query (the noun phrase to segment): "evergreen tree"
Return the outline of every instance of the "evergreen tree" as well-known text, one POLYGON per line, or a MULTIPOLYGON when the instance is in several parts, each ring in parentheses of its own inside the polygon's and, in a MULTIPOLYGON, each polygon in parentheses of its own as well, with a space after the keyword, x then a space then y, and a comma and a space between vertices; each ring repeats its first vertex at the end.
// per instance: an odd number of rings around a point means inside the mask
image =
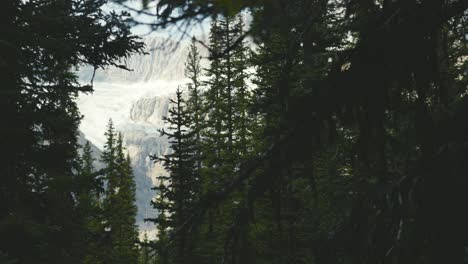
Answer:
POLYGON ((203 99, 202 80, 203 74, 201 64, 201 57, 197 47, 196 46, 194 38, 189 48, 189 51, 185 65, 185 76, 191 80, 187 85, 187 92, 188 90, 186 106, 187 110, 190 114, 191 121, 189 126, 190 130, 194 135, 195 145, 196 143, 195 149, 196 169, 195 173, 199 174, 202 164, 201 141, 202 139, 201 134, 205 121, 205 117, 203 105, 203 99))
POLYGON ((143 44, 130 34, 128 25, 123 21, 127 15, 120 13, 105 14, 101 8, 107 1, 96 0, 88 1, 48 1, 29 1, 2 1, 0 5, 1 26, 0 31, 0 73, 3 83, 0 89, 0 118, 4 124, 0 128, 0 146, 4 154, 0 160, 0 174, 3 178, 0 188, 0 250, 20 263, 80 263, 83 259, 81 247, 83 243, 81 231, 83 219, 79 219, 75 194, 78 153, 77 133, 80 116, 76 104, 78 92, 92 92, 92 87, 77 82, 76 68, 84 66, 99 68, 119 64, 118 60, 142 49, 143 44))
POLYGON ((233 171, 237 170, 242 158, 246 156, 250 148, 248 143, 251 132, 248 127, 252 127, 251 120, 248 114, 250 106, 251 96, 246 84, 247 57, 247 51, 243 39, 243 23, 240 16, 227 16, 220 17, 213 21, 210 33, 211 66, 207 71, 209 79, 206 83, 207 88, 204 102, 207 115, 207 123, 204 130, 204 140, 207 146, 217 146, 218 152, 209 151, 214 157, 206 157, 208 163, 212 159, 213 165, 227 169, 222 174, 226 175, 233 171))
POLYGON ((102 211, 100 199, 103 189, 101 176, 94 169, 93 165, 94 159, 92 156, 91 146, 88 140, 85 142, 79 162, 80 160, 76 190, 77 200, 77 212, 79 219, 82 219, 82 230, 83 244, 82 248, 83 252, 83 263, 100 263, 101 259, 101 251, 100 246, 103 238, 102 215, 102 211))
MULTIPOLYGON (((166 210, 159 211, 160 220, 156 220, 160 226, 160 232, 164 232, 169 229, 178 232, 173 234, 174 240, 171 244, 169 256, 177 263, 184 263, 191 259, 191 251, 194 242, 190 238, 190 231, 185 223, 190 214, 193 207, 198 189, 198 181, 195 171, 197 167, 197 161, 195 156, 196 138, 194 131, 190 131, 191 115, 188 111, 185 100, 184 101, 182 91, 179 87, 176 92, 175 99, 171 99, 173 107, 169 109, 168 117, 163 118, 168 125, 168 130, 163 129, 160 131, 162 136, 167 136, 171 145, 172 153, 168 154, 161 158, 157 157, 151 157, 162 163, 170 176, 160 177, 161 184, 158 190, 162 200, 155 205, 160 210, 167 206, 166 210)), ((164 247, 169 247, 169 245, 161 245, 164 247)))
MULTIPOLYGON (((213 18, 210 40, 211 61, 206 82, 201 82, 198 54, 193 44, 190 50, 185 73, 190 80, 188 99, 178 90, 167 120, 170 128, 161 134, 170 138, 172 153, 160 158, 169 174, 159 176, 158 194, 152 203, 159 212, 157 219, 156 263, 180 263, 465 263, 468 259, 468 213, 463 209, 467 198, 468 116, 466 40, 467 2, 422 0, 394 1, 339 1, 317 0, 226 1, 158 0, 156 4, 157 19, 152 28, 164 27, 207 18, 213 18), (247 60, 242 21, 234 15, 245 10, 252 11, 252 24, 248 32, 257 46, 252 60, 247 60), (254 87, 247 87, 247 61, 255 65, 254 87)), ((143 47, 130 33, 125 14, 103 12, 106 0, 25 0, 0 2, 0 121, 0 147, 4 154, 0 160, 0 263, 137 263, 138 255, 134 200, 135 189, 129 157, 125 155, 122 136, 109 124, 103 156, 104 197, 100 197, 99 173, 93 170, 89 144, 80 156, 76 138, 80 115, 75 102, 79 92, 91 92, 92 86, 78 84, 75 68, 87 65, 97 69, 111 65, 124 68, 118 61, 143 47)))
POLYGON ((104 217, 105 219, 104 224, 106 233, 106 245, 102 246, 107 250, 104 263, 137 263, 138 259, 138 247, 137 249, 138 234, 135 223, 135 219, 137 211, 135 203, 135 184, 132 172, 130 158, 124 154, 123 139, 121 133, 116 133, 112 122, 110 119, 106 133, 106 142, 101 159, 105 166, 105 171, 106 189, 103 203, 104 217))
POLYGON ((150 241, 149 241, 147 233, 145 232, 143 239, 140 244, 141 246, 140 251, 138 264, 152 264, 153 262, 151 258, 151 254, 150 241))
MULTIPOLYGON (((209 195, 232 181, 236 172, 240 170, 240 165, 249 153, 253 153, 252 128, 255 124, 251 122, 250 107, 251 97, 246 85, 247 51, 245 44, 242 40, 243 34, 243 24, 241 18, 236 16, 222 16, 213 21, 210 33, 210 52, 211 64, 207 72, 206 90, 204 94, 204 104, 206 115, 202 131, 202 147, 203 157, 201 177, 203 187, 202 193, 209 195)), ((204 261, 213 262, 224 258, 228 262, 247 261, 240 256, 239 250, 245 243, 232 237, 226 239, 226 235, 235 221, 235 217, 232 213, 234 208, 243 206, 240 201, 244 191, 238 191, 230 196, 227 202, 219 204, 212 201, 218 209, 210 208, 206 217, 206 222, 201 229, 205 236, 210 236, 209 241, 200 246, 201 254, 205 257, 204 261), (228 255, 224 254, 229 251, 228 255)), ((246 237, 245 231, 241 237, 246 237)))
MULTIPOLYGON (((221 65, 222 61, 220 57, 212 56, 209 69, 207 69, 207 75, 208 79, 205 84, 208 87, 204 93, 204 100, 203 104, 206 114, 206 123, 203 127, 202 133, 203 139, 204 166, 203 173, 203 179, 204 191, 211 191, 210 189, 215 187, 215 182, 220 179, 213 178, 222 167, 222 154, 225 147, 225 141, 223 133, 223 119, 225 119, 223 104, 222 99, 223 89, 221 65)), ((220 26, 218 20, 213 20, 211 24, 210 37, 210 50, 211 54, 216 54, 222 51, 220 40, 220 26)))
POLYGON ((153 188, 153 189, 157 191, 156 197, 151 202, 152 206, 157 210, 158 214, 156 218, 152 219, 148 219, 156 224, 157 236, 154 246, 155 256, 154 255, 155 264, 166 264, 170 263, 169 260, 170 242, 168 233, 169 233, 172 226, 170 220, 168 220, 169 213, 168 212, 170 209, 169 200, 167 197, 168 192, 170 191, 166 186, 168 179, 168 177, 160 175, 157 179, 160 181, 159 185, 153 188))
MULTIPOLYGON (((230 178, 232 174, 224 163, 229 160, 229 112, 224 103, 227 98, 219 88, 231 86, 220 84, 228 74, 219 68, 223 63, 215 55, 210 69, 211 83, 205 98, 210 104, 205 132, 206 173, 202 178, 209 193, 216 193, 216 200, 198 205, 209 214, 203 223, 227 234, 222 217, 228 215, 220 205, 229 205, 237 191, 247 188, 244 200, 248 210, 239 207, 235 215, 247 212, 237 224, 238 228, 245 228, 249 223, 259 229, 255 242, 268 240, 272 243, 259 243, 261 259, 256 263, 463 263, 467 260, 466 247, 468 214, 460 209, 466 199, 466 161, 468 128, 464 118, 468 112, 466 85, 466 42, 466 15, 467 1, 300 1, 234 1, 209 5, 203 2, 162 0, 157 2, 158 26, 165 27, 183 21, 191 21, 248 10, 252 11, 253 23, 250 33, 256 43, 265 47, 258 58, 259 98, 255 105, 264 119, 265 137, 260 139, 259 154, 245 163, 249 170, 239 171, 233 183, 219 183, 218 178, 230 178), (213 218, 210 213, 217 209, 224 212, 213 218)), ((218 247, 206 243, 202 246, 212 259, 208 263, 220 261, 218 247)), ((222 35, 211 40, 212 47, 221 47, 222 35)), ((229 53, 234 47, 219 49, 215 54, 229 53)), ((227 236, 222 239, 213 239, 219 244, 228 240, 227 236)), ((214 24, 213 29, 220 29, 219 24, 214 24)))

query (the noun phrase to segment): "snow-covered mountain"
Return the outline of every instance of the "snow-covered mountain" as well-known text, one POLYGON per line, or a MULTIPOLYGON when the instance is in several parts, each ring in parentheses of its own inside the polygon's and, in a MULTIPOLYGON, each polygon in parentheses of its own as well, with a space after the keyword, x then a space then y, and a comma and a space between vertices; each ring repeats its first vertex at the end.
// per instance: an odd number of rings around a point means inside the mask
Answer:
MULTIPOLYGON (((159 156, 168 152, 169 146, 167 139, 160 136, 157 130, 164 126, 162 119, 167 113, 169 106, 169 99, 179 85, 184 85, 187 81, 184 76, 185 62, 190 42, 186 40, 178 43, 170 40, 157 37, 149 37, 143 40, 146 44, 148 55, 138 55, 130 57, 125 63, 133 71, 126 71, 116 67, 103 70, 97 70, 94 80, 94 92, 90 94, 81 94, 78 99, 78 105, 81 112, 84 116, 80 128, 86 138, 99 148, 103 148, 104 140, 104 134, 108 120, 112 119, 117 130, 123 133, 125 145, 131 157, 137 188, 137 193, 136 197, 138 209, 137 222, 141 230, 149 230, 153 228, 151 225, 144 223, 143 219, 147 217, 154 217, 156 213, 150 206, 150 201, 155 194, 151 189, 156 182, 155 177, 165 172, 160 164, 154 164, 149 158, 150 154, 159 156)), ((92 69, 86 68, 78 72, 81 82, 89 83, 93 74, 92 69)), ((201 53, 206 57, 206 50, 200 46, 201 53)))
MULTIPOLYGON (((129 84, 145 82, 144 83, 164 80, 165 81, 181 81, 184 77, 184 66, 189 42, 185 40, 178 42, 158 37, 148 37, 143 40, 146 46, 146 51, 148 54, 135 55, 126 60, 120 62, 132 70, 128 71, 116 67, 112 67, 104 70, 100 69, 97 71, 94 80, 96 82, 129 84)), ((91 80, 93 72, 91 68, 80 71, 81 80, 91 80)))

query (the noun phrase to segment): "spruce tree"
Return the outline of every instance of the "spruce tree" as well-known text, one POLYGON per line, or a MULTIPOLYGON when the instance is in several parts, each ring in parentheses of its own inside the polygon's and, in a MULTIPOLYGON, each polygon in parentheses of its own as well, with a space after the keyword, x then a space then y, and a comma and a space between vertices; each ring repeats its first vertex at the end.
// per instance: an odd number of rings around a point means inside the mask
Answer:
POLYGON ((154 250, 155 254, 154 258, 155 264, 167 264, 171 262, 169 262, 170 242, 169 237, 169 233, 172 227, 172 222, 168 219, 170 207, 170 202, 167 195, 169 190, 166 186, 168 179, 168 177, 160 175, 157 179, 160 181, 159 185, 153 188, 153 190, 156 190, 156 196, 151 202, 152 206, 156 209, 158 214, 156 218, 147 220, 156 224, 157 236, 156 240, 154 243, 154 250))
MULTIPOLYGON (((217 193, 219 199, 199 208, 211 208, 203 224, 207 231, 201 248, 209 260, 204 263, 233 262, 234 258, 223 258, 221 246, 228 238, 225 219, 247 210, 235 210, 231 215, 227 214, 233 195, 240 189, 247 188, 244 200, 249 213, 237 223, 237 227, 255 226, 256 263, 466 263, 467 213, 461 209, 466 200, 467 144, 468 128, 465 121, 468 110, 466 82, 466 1, 306 1, 298 0, 246 1, 236 0, 208 5, 202 1, 181 1, 157 0, 158 26, 164 27, 184 21, 192 21, 248 10, 252 11, 253 24, 249 32, 261 50, 256 62, 259 88, 254 108, 262 117, 263 129, 255 138, 260 142, 257 156, 245 163, 254 167, 246 172, 240 171, 234 186, 222 181, 231 176, 229 126, 226 91, 231 89, 225 82, 227 73, 222 71, 222 55, 233 50, 223 48, 214 53, 210 74, 213 85, 206 93, 208 116, 203 135, 206 158, 202 164, 204 191, 217 193), (219 213, 210 218, 210 212, 219 213)), ((224 41, 220 33, 211 43, 214 47, 224 41)))
POLYGON ((200 194, 200 171, 202 166, 201 131, 205 120, 202 89, 202 69, 200 63, 201 57, 193 39, 190 47, 185 66, 185 76, 191 80, 187 85, 187 95, 185 100, 182 90, 178 89, 175 96, 175 100, 171 100, 172 107, 164 120, 169 126, 169 131, 162 130, 161 135, 170 138, 172 153, 162 158, 158 157, 150 157, 155 161, 162 162, 169 175, 158 175, 159 185, 154 188, 157 192, 157 198, 151 202, 153 207, 158 210, 158 217, 150 220, 157 224, 158 236, 156 244, 156 254, 158 263, 168 263, 168 261, 185 261, 189 258, 193 260, 190 256, 193 246, 195 230, 191 230, 189 235, 186 228, 175 234, 173 246, 169 247, 169 240, 170 230, 175 230, 180 227, 189 215, 191 209, 200 194))
POLYGON ((223 163, 222 167, 227 170, 221 174, 227 174, 238 169, 242 156, 245 156, 250 148, 248 142, 251 133, 247 127, 251 120, 249 113, 251 93, 246 84, 247 78, 246 70, 248 65, 246 44, 242 39, 244 32, 242 19, 238 16, 222 16, 213 21, 210 33, 210 49, 211 63, 207 73, 206 89, 204 102, 207 115, 207 125, 203 132, 207 146, 216 146, 218 150, 214 152, 210 151, 213 157, 207 157, 207 161, 212 160, 213 165, 217 163, 223 163))
POLYGON ((222 72, 221 67, 222 59, 218 56, 213 55, 220 54, 222 49, 220 41, 220 26, 218 20, 211 21, 210 40, 210 52, 212 56, 210 60, 210 67, 206 70, 208 79, 205 83, 206 89, 204 96, 203 107, 206 113, 206 123, 203 128, 202 132, 203 140, 204 166, 204 174, 203 179, 204 191, 208 191, 215 186, 208 183, 216 181, 215 177, 216 171, 222 167, 222 154, 225 147, 225 140, 223 134, 223 120, 225 118, 222 99, 223 93, 222 72))
POLYGON ((137 249, 138 234, 135 222, 137 210, 135 203, 135 184, 132 172, 130 159, 128 155, 125 155, 124 151, 122 134, 115 132, 112 121, 110 119, 106 133, 106 143, 101 157, 102 161, 105 165, 105 171, 106 189, 103 203, 104 211, 104 228, 106 232, 107 245, 102 245, 107 249, 105 263, 137 263, 138 259, 138 247, 137 249))
POLYGON ((191 43, 185 65, 185 76, 191 80, 187 85, 187 99, 186 106, 187 110, 190 114, 190 118, 191 120, 189 128, 194 135, 195 144, 196 144, 195 148, 196 172, 198 175, 202 165, 202 145, 201 141, 202 139, 201 134, 205 121, 205 112, 203 106, 203 92, 202 81, 203 73, 201 65, 201 57, 194 38, 191 43))
POLYGON ((80 159, 80 165, 77 176, 77 184, 76 188, 77 202, 77 212, 79 219, 82 219, 82 231, 83 243, 82 247, 83 263, 100 263, 101 259, 101 240, 103 239, 102 214, 100 199, 103 189, 101 175, 95 171, 93 166, 94 160, 89 141, 85 142, 80 159))
MULTIPOLYGON (((241 18, 237 16, 220 16, 212 22, 210 34, 210 67, 206 70, 208 79, 205 83, 206 89, 204 93, 204 105, 206 114, 205 123, 202 129, 202 140, 203 164, 201 172, 201 176, 203 187, 202 193, 209 194, 214 192, 232 181, 234 176, 240 169, 240 165, 249 153, 253 153, 252 129, 254 125, 249 112, 251 96, 246 84, 247 52, 243 39, 243 24, 241 18)), ((215 261, 220 258, 229 258, 229 262, 238 261, 238 249, 243 242, 225 241, 225 234, 230 228, 235 218, 232 214, 234 208, 243 205, 238 203, 243 195, 241 191, 232 194, 226 202, 219 203, 212 201, 218 209, 210 208, 206 217, 206 224, 202 229, 210 238, 202 248, 207 261, 215 261), (225 257, 226 248, 229 253, 225 257)))
MULTIPOLYGON (((167 198, 168 202, 163 204, 159 203, 155 207, 167 206, 167 210, 160 212, 160 217, 168 226, 161 226, 160 232, 168 228, 179 231, 174 236, 174 240, 171 245, 170 252, 170 257, 177 263, 184 263, 190 259, 192 246, 194 242, 190 238, 190 231, 185 223, 191 212, 198 189, 198 180, 195 171, 197 167, 197 161, 195 156, 196 138, 194 131, 190 131, 191 115, 188 111, 186 103, 184 99, 182 90, 178 88, 174 99, 170 99, 173 105, 169 110, 168 115, 164 119, 169 128, 160 130, 162 136, 167 136, 173 152, 162 157, 152 157, 162 163, 169 175, 165 177, 160 177, 161 185, 159 196, 167 198)), ((165 199, 161 198, 163 203, 165 199)))
POLYGON ((0 76, 3 81, 0 90, 0 118, 4 124, 0 128, 0 147, 4 154, 0 160, 0 174, 3 178, 0 188, 0 241, 0 251, 21 263, 80 263, 83 258, 81 247, 83 243, 81 229, 83 220, 78 217, 75 191, 78 166, 77 130, 81 118, 76 103, 78 92, 92 92, 92 85, 79 84, 76 69, 85 66, 104 68, 110 65, 120 65, 119 60, 135 52, 141 52, 143 45, 130 33, 128 24, 123 21, 127 15, 119 12, 107 14, 100 8, 108 1, 95 0, 87 1, 56 1, 43 0, 39 1, 1 1, 0 6, 0 76))
POLYGON ((139 259, 138 264, 152 264, 151 254, 150 241, 149 241, 147 233, 145 232, 144 234, 143 241, 141 241, 140 246, 139 259))

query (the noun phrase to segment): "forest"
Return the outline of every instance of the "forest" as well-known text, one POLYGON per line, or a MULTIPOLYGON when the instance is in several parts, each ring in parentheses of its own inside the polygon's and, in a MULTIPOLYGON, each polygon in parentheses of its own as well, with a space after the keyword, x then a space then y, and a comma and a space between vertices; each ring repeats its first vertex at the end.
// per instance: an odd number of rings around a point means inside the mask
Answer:
POLYGON ((138 9, 125 0, 1 0, 0 10, 0 264, 270 264, 415 264, 468 263, 468 1, 452 0, 136 0, 138 9), (130 71, 125 62, 133 55, 148 53, 141 37, 131 31, 136 26, 146 26, 152 32, 171 30, 174 38, 189 38, 191 43, 185 62, 186 83, 180 86, 171 98, 164 128, 153 134, 169 139, 170 151, 162 155, 149 155, 148 160, 165 168, 152 189, 155 197, 147 202, 157 214, 144 220, 155 225, 155 238, 143 234, 135 222, 137 212, 135 178, 124 136, 109 118, 101 155, 94 158, 90 143, 78 143, 79 125, 83 117, 77 105, 78 95, 92 94, 95 71, 115 67, 130 71), (207 40, 191 36, 191 30, 201 25, 210 25, 207 40), (87 83, 80 82, 77 72, 84 67, 94 69, 93 78, 87 83), (152 20, 139 21, 133 14, 144 14, 152 20), (109 4, 120 8, 108 12, 109 4))

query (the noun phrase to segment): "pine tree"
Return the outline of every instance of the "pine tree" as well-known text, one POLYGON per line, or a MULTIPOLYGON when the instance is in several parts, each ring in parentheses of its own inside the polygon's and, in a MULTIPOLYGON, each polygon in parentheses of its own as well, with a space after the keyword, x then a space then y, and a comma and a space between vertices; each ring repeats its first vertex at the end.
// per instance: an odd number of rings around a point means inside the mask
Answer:
POLYGON ((168 263, 168 261, 175 261, 179 264, 190 259, 194 238, 194 229, 190 235, 186 227, 175 235, 173 246, 169 247, 168 241, 170 230, 176 230, 181 226, 189 215, 192 206, 199 196, 200 192, 200 170, 202 166, 201 132, 204 122, 202 86, 202 69, 200 63, 201 58, 194 41, 192 41, 187 58, 185 69, 185 76, 191 80, 187 85, 188 95, 186 101, 180 88, 176 92, 175 100, 170 100, 173 107, 169 110, 169 114, 164 120, 169 126, 169 131, 162 130, 160 135, 169 137, 172 153, 162 158, 156 157, 151 157, 154 161, 162 162, 169 175, 158 175, 159 185, 154 188, 157 192, 157 198, 152 203, 154 208, 158 210, 158 218, 150 220, 157 224, 158 232, 158 239, 156 243, 157 263, 168 263))
POLYGON ((85 145, 84 145, 80 159, 80 164, 78 174, 78 187, 76 192, 78 195, 78 204, 81 204, 87 207, 95 207, 99 205, 99 199, 103 191, 101 175, 95 171, 94 164, 94 160, 90 142, 86 141, 85 145))
POLYGON ((78 177, 76 190, 77 200, 77 214, 82 221, 83 253, 83 263, 100 263, 101 259, 101 253, 100 244, 103 237, 102 216, 102 211, 100 199, 103 189, 102 182, 100 176, 95 170, 93 166, 94 159, 92 156, 91 146, 88 140, 85 142, 80 159, 80 164, 77 176, 78 177))
POLYGON ((154 262, 156 264, 166 264, 170 263, 169 257, 170 247, 169 233, 172 226, 172 221, 168 220, 170 207, 170 202, 167 196, 169 190, 166 186, 168 180, 167 177, 161 175, 157 177, 160 182, 159 185, 153 188, 153 189, 157 191, 156 196, 151 202, 152 206, 157 210, 158 214, 155 219, 148 219, 156 224, 157 238, 154 244, 154 253, 155 251, 154 262))
POLYGON ((145 232, 144 234, 143 241, 142 240, 140 244, 140 248, 139 259, 138 264, 152 264, 151 252, 150 243, 147 233, 145 232))
POLYGON ((167 136, 171 145, 172 153, 168 154, 161 158, 157 157, 151 157, 162 163, 169 175, 160 177, 161 184, 159 190, 162 201, 155 205, 157 207, 167 206, 167 210, 158 213, 164 220, 156 220, 163 224, 165 221, 166 227, 162 224, 160 231, 164 231, 168 229, 175 230, 179 230, 174 236, 174 241, 171 247, 170 255, 176 263, 184 263, 190 259, 190 251, 194 243, 190 239, 189 234, 189 230, 184 223, 190 214, 198 191, 198 181, 195 171, 197 167, 197 161, 195 156, 196 138, 195 133, 190 130, 191 119, 191 115, 188 111, 185 100, 184 101, 182 91, 179 87, 176 92, 175 99, 171 99, 173 107, 169 109, 168 117, 163 118, 168 125, 168 130, 164 129, 160 131, 162 136, 167 136))
POLYGON ((219 56, 213 56, 220 53, 222 49, 220 41, 220 26, 218 20, 213 20, 211 24, 210 37, 210 50, 211 54, 210 67, 206 70, 208 79, 205 83, 206 89, 204 96, 203 108, 206 113, 206 123, 203 127, 202 133, 203 141, 204 164, 203 173, 203 179, 204 191, 213 191, 216 185, 214 183, 220 179, 215 179, 218 170, 220 170, 223 164, 221 156, 225 147, 225 141, 223 133, 223 119, 225 118, 222 99, 223 92, 222 73, 221 66, 222 60, 219 56))
POLYGON ((100 261, 103 263, 112 263, 114 255, 114 242, 111 236, 111 232, 116 232, 112 228, 111 218, 112 219, 116 218, 115 213, 116 214, 114 189, 116 188, 117 184, 116 179, 117 181, 116 146, 116 138, 115 129, 112 120, 109 120, 105 134, 106 139, 104 148, 101 154, 101 161, 104 165, 105 174, 104 172, 105 190, 102 204, 103 214, 102 226, 104 234, 104 238, 102 241, 101 247, 103 259, 100 261))
MULTIPOLYGON (((250 213, 236 225, 242 228, 255 225, 254 240, 259 257, 253 263, 462 263, 467 261, 466 247, 468 214, 462 210, 468 184, 466 180, 467 126, 466 61, 466 1, 301 1, 231 1, 207 5, 201 1, 178 1, 162 0, 157 2, 161 27, 187 20, 239 12, 246 9, 253 11, 251 35, 260 47, 260 53, 256 55, 258 97, 253 106, 261 118, 263 131, 255 132, 259 155, 247 163, 255 167, 242 177, 226 196, 201 207, 209 207, 208 217, 203 219, 204 239, 200 247, 206 263, 235 262, 234 257, 219 252, 228 240, 226 219, 243 211, 231 206, 232 196, 245 187, 247 194, 241 198, 250 213)), ((236 170, 232 156, 237 122, 230 122, 227 91, 233 91, 226 81, 232 72, 225 71, 226 61, 220 58, 233 49, 225 49, 223 34, 217 34, 210 43, 216 52, 209 70, 210 83, 205 96, 208 107, 203 135, 205 159, 202 164, 204 192, 222 192, 229 186, 225 182, 236 170)), ((219 30, 222 23, 214 23, 212 29, 219 30)))
MULTIPOLYGON (((210 33, 210 40, 211 64, 207 72, 206 90, 204 94, 204 105, 206 113, 205 123, 202 129, 202 140, 203 164, 201 172, 201 177, 203 185, 203 193, 208 194, 216 191, 232 181, 243 160, 247 159, 248 153, 253 153, 252 128, 254 124, 249 113, 251 95, 246 85, 247 51, 243 39, 243 24, 241 18, 236 16, 222 16, 213 21, 210 33)), ((242 205, 238 204, 241 199, 243 191, 235 192, 226 202, 219 204, 214 201, 219 210, 212 209, 208 210, 206 225, 202 228, 206 235, 210 236, 209 242, 202 246, 207 261, 215 261, 220 258, 229 258, 229 262, 240 261, 238 248, 244 243, 233 240, 225 241, 225 234, 230 228, 235 218, 232 214, 234 208, 242 205), (226 248, 229 253, 225 257, 226 248)))
POLYGON ((220 17, 213 21, 210 33, 210 41, 211 63, 210 67, 207 71, 208 75, 207 88, 204 101, 208 122, 204 131, 204 140, 208 146, 217 146, 218 152, 212 152, 212 157, 207 157, 208 161, 212 159, 212 163, 218 167, 224 167, 227 171, 221 174, 225 174, 237 170, 243 156, 252 151, 248 144, 251 132, 249 128, 251 119, 249 113, 251 94, 246 84, 247 76, 246 72, 248 63, 247 56, 247 49, 243 40, 243 23, 241 17, 237 16, 220 17))
POLYGON ((186 104, 187 111, 189 112, 191 121, 189 127, 191 132, 194 134, 195 146, 196 172, 194 173, 199 174, 202 164, 202 155, 201 132, 203 128, 205 120, 205 116, 203 106, 203 99, 202 80, 203 74, 201 64, 201 57, 197 47, 196 46, 194 38, 189 48, 189 51, 185 65, 185 76, 191 80, 187 85, 188 96, 186 104))
POLYGON ((105 222, 104 222, 107 240, 106 251, 107 249, 105 263, 137 263, 138 259, 138 247, 137 249, 138 234, 135 223, 135 219, 137 211, 135 203, 135 183, 133 177, 130 160, 129 156, 124 154, 123 140, 121 132, 116 134, 112 121, 110 119, 106 133, 106 143, 101 157, 102 161, 106 166, 105 169, 106 190, 103 203, 105 222))
POLYGON ((71 0, 67 1, 28 1, 1 1, 0 6, 0 76, 3 81, 0 90, 0 119, 4 121, 0 129, 0 147, 4 154, 0 160, 0 173, 3 179, 0 188, 0 241, 0 251, 22 263, 81 263, 83 257, 81 247, 83 243, 81 231, 83 219, 78 218, 75 190, 77 185, 78 156, 77 131, 81 117, 76 104, 78 92, 92 92, 92 86, 79 83, 75 69, 85 66, 100 68, 119 64, 119 59, 142 50, 143 44, 131 35, 128 24, 123 21, 127 15, 117 12, 106 14, 101 8, 107 1, 96 0, 86 1, 71 0))

